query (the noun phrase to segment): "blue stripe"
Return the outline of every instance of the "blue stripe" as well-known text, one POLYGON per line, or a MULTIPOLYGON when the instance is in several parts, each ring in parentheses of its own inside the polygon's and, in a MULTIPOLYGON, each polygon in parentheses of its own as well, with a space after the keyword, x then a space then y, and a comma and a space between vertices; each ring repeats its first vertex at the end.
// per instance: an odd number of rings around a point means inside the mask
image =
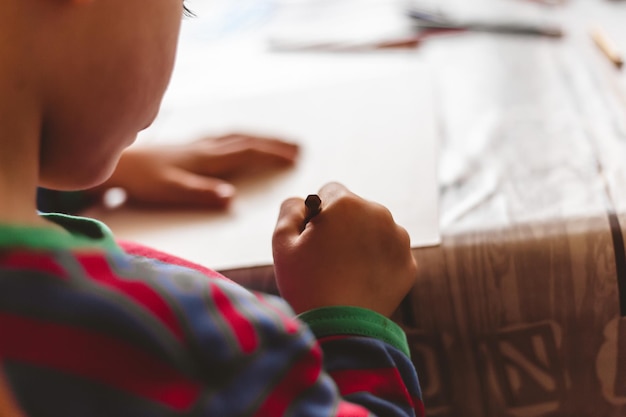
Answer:
POLYGON ((188 374, 192 374, 194 370, 182 347, 163 325, 146 310, 136 305, 118 293, 98 286, 90 281, 64 281, 56 277, 37 272, 27 271, 8 271, 0 269, 0 311, 77 326, 122 339, 142 349, 152 353, 188 374))
POLYGON ((403 353, 392 346, 379 340, 360 337, 348 337, 323 342, 322 347, 325 354, 325 367, 329 372, 333 371, 357 369, 385 369, 397 368, 410 394, 415 397, 422 398, 422 393, 417 374, 409 358, 403 353))

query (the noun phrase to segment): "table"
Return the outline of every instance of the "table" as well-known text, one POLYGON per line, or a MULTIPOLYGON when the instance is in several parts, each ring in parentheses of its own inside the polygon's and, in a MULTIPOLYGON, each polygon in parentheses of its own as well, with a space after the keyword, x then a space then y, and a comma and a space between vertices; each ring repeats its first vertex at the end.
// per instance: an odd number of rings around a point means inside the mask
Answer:
MULTIPOLYGON (((626 258, 623 234, 626 216, 626 77, 609 64, 591 41, 587 31, 590 23, 600 21, 626 51, 626 3, 578 0, 548 9, 545 13, 566 23, 567 35, 562 40, 476 33, 433 38, 421 46, 421 52, 436 68, 438 122, 442 139, 441 170, 441 246, 413 250, 421 268, 417 283, 394 318, 407 330, 414 362, 419 372, 428 416, 626 416, 626 258)), ((230 277, 251 288, 276 292, 271 267, 224 271, 230 277)))

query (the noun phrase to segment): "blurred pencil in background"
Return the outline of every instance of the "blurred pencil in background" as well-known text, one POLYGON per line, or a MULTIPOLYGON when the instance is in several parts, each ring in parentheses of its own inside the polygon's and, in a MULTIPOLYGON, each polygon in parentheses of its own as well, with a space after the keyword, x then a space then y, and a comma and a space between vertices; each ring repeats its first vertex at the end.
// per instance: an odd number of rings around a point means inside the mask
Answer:
POLYGON ((610 38, 604 29, 598 25, 594 25, 590 30, 590 34, 593 40, 598 47, 602 52, 617 68, 621 68, 623 65, 623 58, 621 52, 610 38))

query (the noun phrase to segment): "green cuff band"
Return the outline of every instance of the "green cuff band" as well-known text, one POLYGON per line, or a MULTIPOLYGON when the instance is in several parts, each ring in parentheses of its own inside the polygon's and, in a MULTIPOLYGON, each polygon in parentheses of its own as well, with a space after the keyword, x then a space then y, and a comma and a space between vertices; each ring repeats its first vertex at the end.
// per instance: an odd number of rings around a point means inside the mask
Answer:
POLYGON ((395 323, 386 317, 371 310, 363 308, 348 306, 333 306, 319 308, 302 313, 298 317, 307 324, 318 338, 333 335, 352 335, 370 337, 381 340, 389 344, 398 349, 410 357, 408 343, 404 331, 395 323))

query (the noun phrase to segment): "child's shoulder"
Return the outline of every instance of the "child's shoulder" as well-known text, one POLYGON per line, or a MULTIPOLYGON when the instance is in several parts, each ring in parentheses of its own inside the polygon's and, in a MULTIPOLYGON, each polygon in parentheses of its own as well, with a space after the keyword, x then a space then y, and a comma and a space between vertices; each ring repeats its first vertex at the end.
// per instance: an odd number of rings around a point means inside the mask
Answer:
POLYGON ((145 246, 124 242, 118 243, 105 225, 91 219, 68 216, 51 216, 55 222, 62 225, 68 233, 59 230, 0 225, 0 312, 5 312, 91 327, 103 325, 108 329, 119 329, 124 332, 151 332, 156 329, 166 338, 171 336, 182 337, 185 314, 180 315, 189 305, 201 301, 214 285, 231 287, 230 291, 245 291, 216 272, 145 246))
POLYGON ((188 357, 185 346, 189 333, 197 331, 196 312, 209 308, 208 303, 215 291, 227 292, 231 298, 245 297, 245 290, 215 272, 143 246, 123 243, 113 249, 105 247, 75 246, 42 247, 18 245, 0 247, 0 326, 7 334, 20 335, 26 330, 33 335, 62 336, 72 334, 82 340, 120 347, 125 351, 135 349, 171 359, 188 357))

